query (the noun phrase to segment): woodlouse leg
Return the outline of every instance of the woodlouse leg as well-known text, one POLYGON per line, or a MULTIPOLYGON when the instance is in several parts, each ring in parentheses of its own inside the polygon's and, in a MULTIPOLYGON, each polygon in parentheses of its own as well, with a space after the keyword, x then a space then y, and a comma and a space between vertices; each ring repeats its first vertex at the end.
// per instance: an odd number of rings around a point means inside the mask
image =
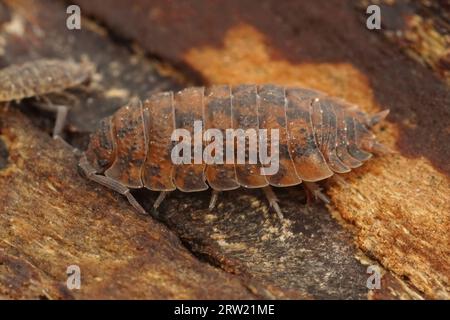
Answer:
POLYGON ((55 125, 53 131, 53 138, 61 137, 61 135, 63 131, 67 117, 68 111, 69 111, 68 107, 64 106, 56 106, 57 109, 56 114, 56 118, 55 125))
POLYGON ((317 184, 313 182, 309 182, 303 181, 303 183, 306 189, 316 198, 320 199, 326 203, 329 204, 330 202, 330 200, 327 195, 324 194, 321 189, 317 184))
POLYGON ((220 192, 221 191, 215 190, 213 188, 212 193, 209 205, 209 210, 213 210, 215 208, 218 198, 218 196, 220 192))
POLYGON ((336 174, 331 177, 329 177, 331 178, 329 179, 334 181, 340 185, 344 187, 349 187, 350 185, 344 178, 339 175, 336 174))
POLYGON ((262 188, 266 197, 269 202, 270 206, 275 210, 280 220, 283 220, 284 218, 281 209, 278 204, 278 199, 270 186, 267 186, 262 188))
POLYGON ((69 109, 67 106, 61 105, 54 105, 48 100, 47 99, 45 104, 39 103, 35 104, 38 108, 44 111, 48 111, 56 113, 56 117, 55 124, 53 131, 53 138, 61 137, 65 124, 67 117, 67 116, 69 109))
POLYGON ((146 215, 147 213, 144 208, 140 205, 131 193, 129 189, 125 186, 118 182, 108 177, 96 174, 96 170, 91 166, 87 160, 86 156, 83 156, 80 160, 79 165, 80 169, 81 169, 86 177, 91 180, 111 189, 121 194, 126 196, 131 205, 140 213, 146 215))
POLYGON ((161 191, 154 203, 153 206, 153 210, 156 211, 159 207, 166 197, 170 192, 168 191, 161 191))
POLYGON ((314 203, 315 201, 314 196, 310 190, 304 185, 303 185, 306 196, 306 205, 307 207, 311 207, 314 203))

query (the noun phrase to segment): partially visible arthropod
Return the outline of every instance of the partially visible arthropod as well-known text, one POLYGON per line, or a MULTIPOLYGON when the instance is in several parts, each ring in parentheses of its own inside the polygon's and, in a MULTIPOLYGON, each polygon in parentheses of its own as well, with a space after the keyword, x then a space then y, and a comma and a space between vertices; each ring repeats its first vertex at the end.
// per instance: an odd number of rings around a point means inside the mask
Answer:
MULTIPOLYGON (((16 65, 12 65, 0 70, 0 102, 18 101, 25 98, 36 97, 43 97, 48 94, 62 92, 67 89, 78 86, 91 78, 95 71, 94 65, 86 61, 78 63, 69 60, 47 59, 41 59, 16 65)), ((54 136, 59 136, 63 128, 65 120, 68 110, 67 106, 48 104, 37 104, 40 108, 51 111, 56 112, 57 116, 54 131, 54 136)))
POLYGON ((153 206, 155 210, 167 194, 176 189, 186 192, 202 191, 210 187, 214 190, 209 207, 214 208, 218 192, 244 187, 249 188, 262 188, 271 206, 282 217, 278 201, 271 187, 287 187, 303 183, 312 194, 327 202, 328 198, 314 182, 331 177, 335 173, 347 173, 372 157, 371 152, 383 151, 383 147, 368 129, 388 115, 388 110, 370 116, 349 103, 314 90, 295 87, 269 85, 218 85, 207 88, 199 87, 188 88, 177 93, 166 92, 153 95, 143 103, 137 101, 121 108, 113 115, 102 120, 97 131, 91 137, 89 147, 80 159, 79 166, 85 176, 126 196, 132 205, 140 212, 146 212, 132 195, 130 189, 144 188, 161 193, 153 206), (258 164, 174 164, 171 158, 171 135, 174 129, 185 129, 194 134, 194 121, 202 120, 205 128, 215 128, 223 131, 229 128, 279 129, 279 171, 269 176, 262 175, 258 164))

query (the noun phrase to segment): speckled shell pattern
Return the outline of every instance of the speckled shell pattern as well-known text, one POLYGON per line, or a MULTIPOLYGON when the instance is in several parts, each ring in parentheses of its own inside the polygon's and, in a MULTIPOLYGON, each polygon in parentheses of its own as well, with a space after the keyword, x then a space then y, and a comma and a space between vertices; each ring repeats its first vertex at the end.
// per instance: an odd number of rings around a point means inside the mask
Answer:
POLYGON ((13 65, 0 70, 0 102, 5 101, 11 101, 63 91, 68 88, 76 86, 82 83, 91 77, 94 71, 93 67, 89 64, 77 63, 70 61, 54 59, 41 59, 18 65, 13 65))
POLYGON ((153 191, 170 191, 178 189, 184 192, 202 191, 211 188, 218 191, 232 190, 239 187, 258 188, 268 186, 285 187, 299 184, 303 181, 313 182, 325 179, 336 173, 345 173, 359 166, 371 157, 371 149, 376 137, 370 132, 370 117, 352 104, 311 89, 273 85, 218 85, 207 87, 191 87, 175 93, 169 92, 154 94, 143 103, 133 103, 121 108, 113 115, 101 121, 97 131, 92 136, 85 156, 97 172, 113 179, 130 188, 147 188, 153 191), (175 143, 170 138, 174 129, 183 128, 194 134, 194 122, 198 120, 203 121, 203 129, 215 128, 224 131, 230 128, 239 129, 279 129, 279 171, 272 175, 261 175, 260 164, 173 164, 170 153, 175 143))

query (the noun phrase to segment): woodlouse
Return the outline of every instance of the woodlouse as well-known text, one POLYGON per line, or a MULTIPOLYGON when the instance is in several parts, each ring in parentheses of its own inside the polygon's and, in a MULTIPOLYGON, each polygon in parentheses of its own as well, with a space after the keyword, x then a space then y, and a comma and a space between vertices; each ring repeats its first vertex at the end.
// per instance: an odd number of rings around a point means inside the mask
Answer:
MULTIPOLYGON (((59 93, 69 88, 78 86, 91 78, 95 71, 94 67, 91 63, 84 61, 77 63, 69 60, 49 59, 40 59, 16 65, 12 65, 0 70, 0 102, 18 101, 26 98, 35 97, 42 97, 51 93, 59 93)), ((54 131, 54 136, 59 136, 63 128, 68 109, 66 106, 58 105, 54 105, 50 103, 38 104, 37 106, 45 110, 56 112, 56 121, 54 131)))
POLYGON ((210 208, 214 207, 218 192, 235 189, 243 186, 249 188, 263 188, 271 206, 282 216, 275 196, 270 186, 285 187, 303 183, 316 197, 329 201, 314 182, 328 178, 335 173, 344 173, 358 167, 372 156, 371 152, 383 151, 383 147, 368 129, 386 116, 389 110, 370 116, 344 101, 311 89, 268 85, 218 85, 206 88, 202 87, 188 88, 176 93, 165 92, 152 95, 143 104, 137 101, 119 109, 115 114, 102 120, 98 129, 91 137, 88 148, 81 157, 79 165, 85 176, 126 196, 132 205, 140 212, 146 213, 130 192, 130 189, 143 188, 161 192, 154 205, 155 210, 169 192, 178 189, 185 192, 201 191, 211 187, 213 191, 210 208), (170 136, 175 128, 184 128, 193 133, 194 120, 202 120, 206 128, 216 128, 222 130, 229 128, 251 128, 268 129, 275 128, 279 130, 279 171, 271 176, 261 175, 257 165, 245 164, 186 164, 174 165, 170 156, 170 149, 174 146, 170 136))

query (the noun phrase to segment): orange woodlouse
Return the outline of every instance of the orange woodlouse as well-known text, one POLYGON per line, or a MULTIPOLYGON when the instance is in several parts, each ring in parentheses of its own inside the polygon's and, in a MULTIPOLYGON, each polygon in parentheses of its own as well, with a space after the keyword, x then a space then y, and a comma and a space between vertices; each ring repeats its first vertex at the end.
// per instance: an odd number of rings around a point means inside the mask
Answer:
MULTIPOLYGON (((69 88, 76 87, 91 78, 95 71, 94 66, 86 60, 78 63, 69 60, 49 59, 41 59, 28 62, 22 64, 12 65, 0 70, 0 102, 18 101, 26 98, 35 97, 42 97, 51 93, 60 93, 69 88)), ((68 110, 67 106, 58 105, 54 105, 50 103, 36 105, 41 109, 56 112, 56 120, 53 135, 58 136, 62 131, 68 110)))
POLYGON ((271 206, 282 217, 277 199, 270 186, 285 187, 303 183, 317 197, 329 201, 314 182, 328 178, 335 173, 344 173, 358 167, 372 156, 371 152, 384 151, 384 146, 378 143, 369 129, 388 115, 388 110, 370 116, 344 101, 311 89, 268 85, 218 85, 206 88, 202 87, 188 88, 176 93, 165 92, 152 95, 143 104, 137 101, 119 109, 115 114, 102 120, 97 131, 91 136, 89 146, 80 159, 79 167, 85 176, 126 196, 131 204, 141 213, 146 212, 132 195, 129 189, 144 188, 161 192, 154 204, 154 210, 158 207, 168 192, 178 189, 185 192, 191 192, 214 189, 209 208, 214 208, 218 192, 235 189, 243 186, 249 188, 263 188, 271 206), (193 133, 193 122, 202 120, 206 128, 216 128, 222 130, 229 128, 279 129, 279 171, 271 176, 262 176, 253 164, 174 164, 171 160, 170 151, 173 146, 171 135, 174 129, 183 128, 193 133))

